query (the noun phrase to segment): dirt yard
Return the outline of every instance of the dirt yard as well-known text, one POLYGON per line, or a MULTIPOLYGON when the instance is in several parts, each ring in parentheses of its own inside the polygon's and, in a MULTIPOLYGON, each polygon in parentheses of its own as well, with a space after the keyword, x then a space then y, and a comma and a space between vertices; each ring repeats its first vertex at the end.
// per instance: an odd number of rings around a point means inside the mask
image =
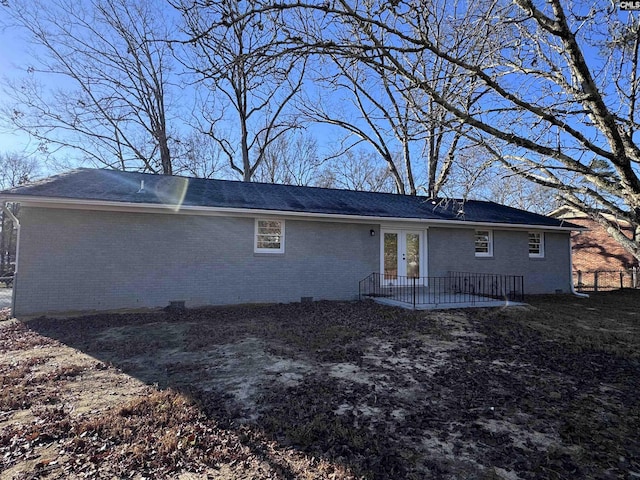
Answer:
POLYGON ((64 319, 38 318, 23 323, 8 319, 0 321, 0 478, 5 479, 59 478, 298 479, 441 479, 640 478, 640 291, 601 293, 589 299, 559 296, 531 299, 531 307, 433 312, 411 312, 374 304, 326 302, 79 317, 64 319))

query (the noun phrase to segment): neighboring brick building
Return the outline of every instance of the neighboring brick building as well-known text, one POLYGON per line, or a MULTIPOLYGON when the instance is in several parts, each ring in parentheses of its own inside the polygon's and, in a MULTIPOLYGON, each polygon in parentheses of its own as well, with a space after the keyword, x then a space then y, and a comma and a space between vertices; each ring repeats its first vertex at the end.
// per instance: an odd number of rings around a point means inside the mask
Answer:
MULTIPOLYGON (((590 230, 579 232, 573 232, 571 236, 573 257, 573 272, 616 271, 627 270, 638 265, 638 261, 607 233, 605 229, 582 212, 578 212, 568 207, 561 207, 549 215, 557 218, 564 219, 574 224, 582 226, 590 230)), ((628 223, 624 221, 619 221, 620 226, 627 236, 632 237, 633 233, 628 223)))

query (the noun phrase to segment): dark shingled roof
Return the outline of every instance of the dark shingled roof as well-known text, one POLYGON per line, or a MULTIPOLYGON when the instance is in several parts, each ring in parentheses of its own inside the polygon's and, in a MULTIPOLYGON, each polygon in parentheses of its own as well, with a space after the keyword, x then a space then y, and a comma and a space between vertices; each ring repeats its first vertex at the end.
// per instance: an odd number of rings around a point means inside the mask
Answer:
POLYGON ((287 212, 302 212, 335 215, 344 215, 465 222, 493 223, 574 229, 581 228, 567 222, 490 202, 472 200, 430 199, 426 197, 320 188, 157 175, 109 170, 83 168, 47 178, 31 184, 17 187, 1 192, 3 199, 10 201, 12 196, 36 201, 40 198, 55 199, 88 200, 102 202, 123 202, 134 204, 269 210, 287 212), (141 192, 141 181, 145 186, 141 192))

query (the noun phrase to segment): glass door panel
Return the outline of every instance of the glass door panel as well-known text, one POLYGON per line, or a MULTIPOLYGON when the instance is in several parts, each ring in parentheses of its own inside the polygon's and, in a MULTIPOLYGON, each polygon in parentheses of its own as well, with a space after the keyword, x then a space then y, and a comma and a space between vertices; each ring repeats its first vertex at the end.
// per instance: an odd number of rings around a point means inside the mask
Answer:
POLYGON ((420 277, 420 233, 403 232, 405 239, 405 251, 403 257, 405 263, 404 268, 407 277, 414 278, 420 277))
POLYGON ((398 273, 398 233, 392 232, 384 232, 383 264, 384 268, 384 281, 394 280, 397 279, 398 273))
POLYGON ((382 254, 381 263, 382 275, 381 282, 385 285, 398 285, 407 283, 407 278, 419 278, 423 274, 424 268, 422 255, 423 243, 423 233, 419 231, 401 230, 384 230, 381 232, 382 240, 382 254))

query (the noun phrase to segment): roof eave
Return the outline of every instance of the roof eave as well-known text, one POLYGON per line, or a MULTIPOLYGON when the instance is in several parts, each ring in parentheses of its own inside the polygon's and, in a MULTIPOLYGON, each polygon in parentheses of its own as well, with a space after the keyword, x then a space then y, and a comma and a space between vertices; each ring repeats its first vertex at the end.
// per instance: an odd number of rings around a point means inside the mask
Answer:
POLYGON ((407 217, 356 215, 264 209, 197 206, 189 205, 142 203, 98 200, 51 197, 37 197, 26 195, 5 194, 0 196, 0 202, 11 202, 20 203, 26 206, 50 208, 56 207, 86 210, 123 211, 145 213, 153 212, 158 213, 204 215, 235 215, 250 216, 261 215, 315 218, 329 220, 368 222, 393 222, 416 223, 438 225, 474 227, 499 227, 509 229, 532 229, 554 231, 576 231, 589 230, 585 227, 573 226, 556 226, 516 223, 440 219, 407 217))

